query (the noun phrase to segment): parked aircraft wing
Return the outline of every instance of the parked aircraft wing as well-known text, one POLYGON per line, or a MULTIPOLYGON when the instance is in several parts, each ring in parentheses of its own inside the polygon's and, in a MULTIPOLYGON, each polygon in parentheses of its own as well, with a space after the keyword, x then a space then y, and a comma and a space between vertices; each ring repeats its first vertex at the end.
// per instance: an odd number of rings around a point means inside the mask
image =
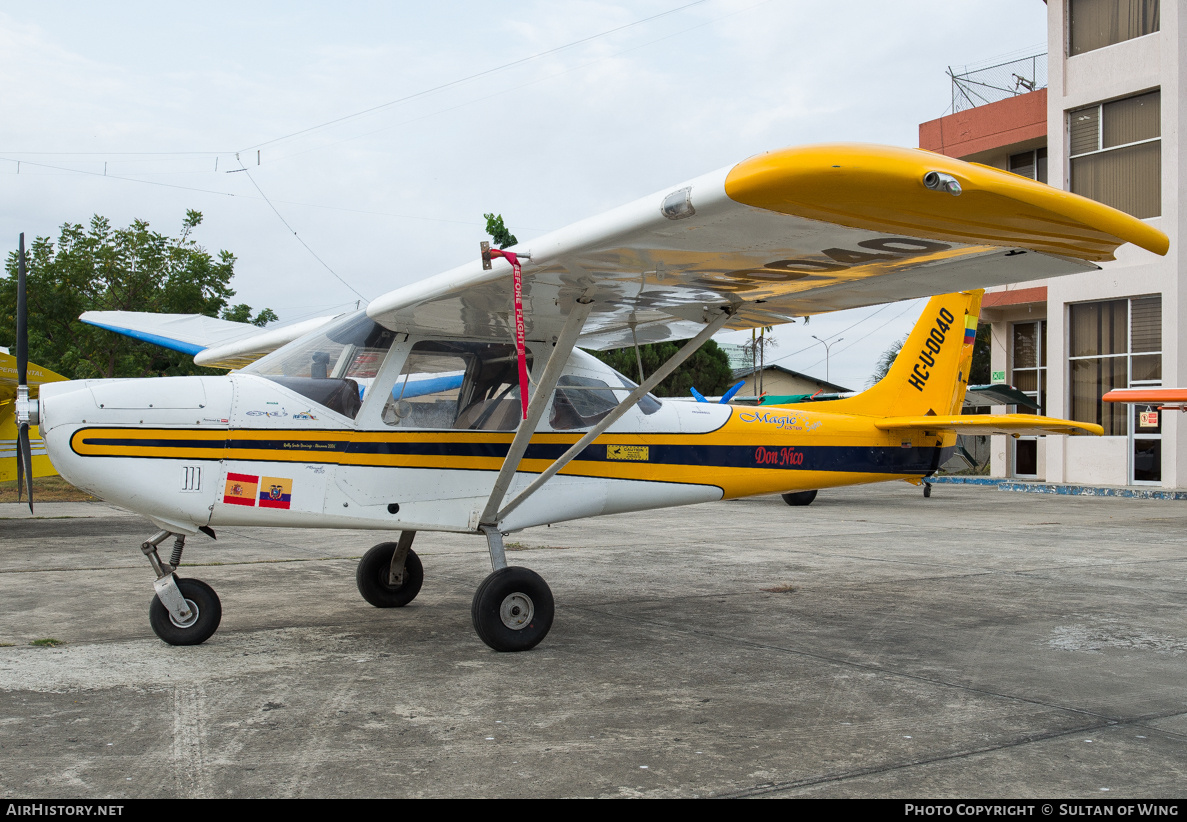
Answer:
POLYGON ((279 328, 261 328, 248 323, 237 322, 196 314, 164 314, 116 311, 87 311, 79 317, 83 322, 140 340, 194 356, 197 365, 225 368, 240 368, 332 320, 332 316, 319 317, 279 328))
MULTIPOLYGON (((528 338, 551 339, 560 333, 568 306, 580 295, 595 299, 578 344, 595 350, 630 345, 636 335, 640 343, 689 338, 703 326, 706 308, 732 304, 731 330, 785 323, 798 316, 1090 270, 1128 241, 1161 255, 1169 248, 1166 236, 1140 220, 1104 205, 1010 173, 919 150, 852 144, 835 144, 786 149, 761 155, 513 247, 524 261, 524 313, 528 338)), ((476 250, 474 262, 389 293, 370 303, 368 315, 394 330, 483 338, 513 338, 511 269, 503 259, 484 272, 476 250)))
POLYGON ((1091 433, 1098 436, 1103 434, 1102 426, 1095 424, 1028 414, 1008 414, 1004 415, 971 415, 890 417, 875 421, 874 426, 881 430, 920 430, 955 431, 960 434, 977 435, 1002 434, 1015 435, 1091 433))
POLYGON ((1158 404, 1164 407, 1182 407, 1187 406, 1187 389, 1177 388, 1142 387, 1138 388, 1112 389, 1101 398, 1107 402, 1136 403, 1145 404, 1158 404))
POLYGON ((1000 405, 1018 405, 1038 411, 1039 407, 1035 399, 1025 394, 1015 387, 1003 384, 990 384, 988 385, 971 385, 967 387, 964 403, 965 407, 981 407, 995 404, 1000 405))
MULTIPOLYGON (((15 414, 15 402, 17 394, 17 369, 15 356, 0 349, 0 483, 17 479, 16 458, 17 428, 15 414)), ((57 474, 46 453, 38 426, 30 427, 31 465, 33 477, 53 476, 57 474)), ((36 399, 39 395, 40 384, 63 381, 67 378, 31 362, 27 366, 27 381, 30 397, 36 399)))

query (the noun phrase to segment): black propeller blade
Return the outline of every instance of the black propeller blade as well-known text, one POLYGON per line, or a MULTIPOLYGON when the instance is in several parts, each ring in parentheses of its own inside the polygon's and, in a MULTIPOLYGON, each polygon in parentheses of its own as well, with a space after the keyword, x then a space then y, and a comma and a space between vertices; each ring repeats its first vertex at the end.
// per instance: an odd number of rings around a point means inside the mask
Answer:
POLYGON ((20 233, 19 245, 16 324, 16 350, 17 382, 16 421, 18 430, 17 453, 17 473, 18 501, 21 501, 23 490, 27 488, 30 512, 33 513, 33 500, 31 446, 29 434, 30 420, 27 377, 28 349, 25 251, 24 234, 20 233))

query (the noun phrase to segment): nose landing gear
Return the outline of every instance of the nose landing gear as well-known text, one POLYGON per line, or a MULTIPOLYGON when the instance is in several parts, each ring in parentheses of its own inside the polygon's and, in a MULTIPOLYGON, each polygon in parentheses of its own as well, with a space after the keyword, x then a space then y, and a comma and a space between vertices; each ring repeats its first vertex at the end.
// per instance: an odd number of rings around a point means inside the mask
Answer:
POLYGON ((150 604, 149 619, 152 629, 160 639, 171 645, 197 645, 207 640, 217 629, 221 621, 221 602, 213 589, 201 580, 177 578, 175 571, 180 562, 185 540, 185 535, 176 534, 169 564, 162 562, 156 548, 170 536, 170 532, 161 531, 142 544, 141 548, 157 575, 154 585, 156 593, 150 604))

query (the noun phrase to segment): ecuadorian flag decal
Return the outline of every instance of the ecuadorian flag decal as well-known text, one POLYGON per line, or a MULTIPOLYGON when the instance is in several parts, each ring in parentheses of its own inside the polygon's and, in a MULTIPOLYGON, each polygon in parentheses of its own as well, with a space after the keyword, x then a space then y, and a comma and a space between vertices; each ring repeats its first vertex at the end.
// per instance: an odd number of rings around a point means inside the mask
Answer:
POLYGON ((964 345, 970 345, 974 343, 977 331, 978 317, 973 314, 966 314, 966 324, 964 338, 964 345))
POLYGON ((284 478, 262 477, 259 486, 259 507, 271 508, 290 509, 293 479, 284 478))

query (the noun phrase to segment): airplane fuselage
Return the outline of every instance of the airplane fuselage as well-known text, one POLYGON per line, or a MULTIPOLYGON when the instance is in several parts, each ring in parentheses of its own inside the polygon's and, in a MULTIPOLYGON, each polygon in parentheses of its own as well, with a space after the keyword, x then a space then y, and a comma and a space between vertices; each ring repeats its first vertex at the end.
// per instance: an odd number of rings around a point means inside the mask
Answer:
MULTIPOLYGON (((168 531, 194 533, 199 526, 239 525, 413 530, 474 531, 515 432, 509 431, 367 428, 272 381, 249 373, 225 377, 182 377, 143 381, 83 381, 47 386, 42 397, 43 430, 53 462, 70 482, 116 504, 140 512, 168 531)), ((896 433, 875 430, 873 418, 790 408, 768 408, 667 401, 647 415, 637 410, 622 418, 501 524, 507 531, 576 518, 748 496, 924 476, 937 468, 949 443, 928 432, 896 433)), ((547 414, 535 431, 510 492, 512 496, 579 439, 584 430, 554 431, 547 414)))

